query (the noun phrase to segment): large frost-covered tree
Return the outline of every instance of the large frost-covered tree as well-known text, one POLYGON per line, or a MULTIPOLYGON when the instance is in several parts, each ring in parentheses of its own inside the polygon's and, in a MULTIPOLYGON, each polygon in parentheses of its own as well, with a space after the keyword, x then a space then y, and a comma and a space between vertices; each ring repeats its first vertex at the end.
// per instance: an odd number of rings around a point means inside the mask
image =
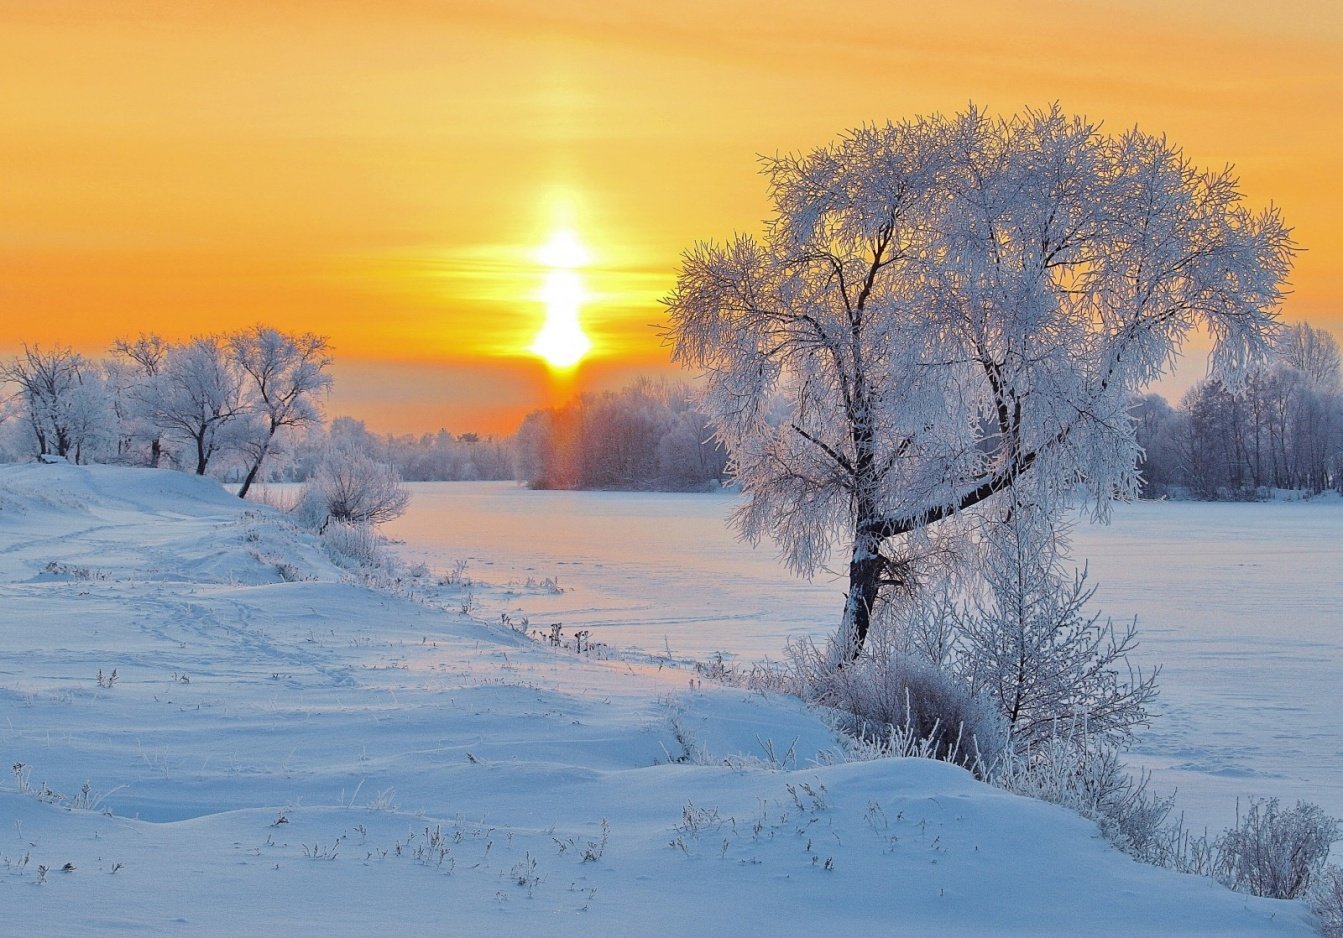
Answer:
POLYGON ((858 655, 880 597, 916 583, 920 558, 968 529, 966 510, 991 503, 1010 488, 1014 499, 1051 510, 1081 492, 1095 510, 1137 490, 1136 445, 1128 408, 1134 391, 1166 370, 1187 333, 1201 325, 1214 336, 1213 370, 1232 379, 1264 353, 1270 339, 1293 244, 1277 211, 1246 208, 1230 170, 1204 172, 1165 139, 1133 130, 1113 135, 1055 108, 998 119, 972 107, 963 113, 860 128, 809 154, 764 159, 775 214, 762 236, 697 244, 685 254, 675 289, 666 300, 675 359, 706 375, 706 402, 748 499, 734 520, 749 539, 772 536, 796 571, 815 573, 837 541, 848 554, 848 591, 836 652, 858 655))

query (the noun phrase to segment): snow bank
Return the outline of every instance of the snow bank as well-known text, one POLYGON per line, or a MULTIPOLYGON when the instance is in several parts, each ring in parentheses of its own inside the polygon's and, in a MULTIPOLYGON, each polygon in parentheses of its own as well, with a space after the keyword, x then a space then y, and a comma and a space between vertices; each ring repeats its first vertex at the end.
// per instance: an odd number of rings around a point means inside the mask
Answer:
POLYGON ((0 792, 0 898, 9 934, 48 935, 126 930, 139 934, 364 933, 809 934, 820 928, 863 933, 1308 934, 1311 918, 1301 905, 1236 896, 1209 881, 1140 866, 1107 846, 1090 824, 1060 809, 988 788, 953 766, 907 759, 832 765, 837 742, 799 703, 701 684, 683 670, 622 660, 600 661, 541 646, 459 611, 460 583, 416 588, 433 602, 415 602, 348 583, 314 538, 194 477, 146 470, 37 466, 0 468, 0 732, 13 775, 0 792))

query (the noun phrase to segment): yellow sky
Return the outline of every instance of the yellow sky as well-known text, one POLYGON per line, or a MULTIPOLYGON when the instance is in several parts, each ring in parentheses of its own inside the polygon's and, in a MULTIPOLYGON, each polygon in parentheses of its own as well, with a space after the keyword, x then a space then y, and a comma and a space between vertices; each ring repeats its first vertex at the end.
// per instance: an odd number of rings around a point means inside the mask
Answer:
POLYGON ((510 430, 522 413, 577 388, 608 385, 668 367, 655 325, 680 252, 695 239, 757 229, 768 210, 755 154, 809 148, 858 123, 963 107, 969 100, 1002 112, 1055 101, 1117 129, 1134 124, 1167 134, 1201 164, 1235 163, 1251 203, 1278 202, 1304 248, 1284 313, 1343 332, 1343 4, 1327 0, 1272 5, 1244 0, 929 3, 701 2, 626 3, 559 0, 320 2, 97 2, 0 0, 0 355, 24 342, 64 342, 96 355, 117 335, 154 330, 173 338, 260 322, 330 335, 338 357, 332 411, 363 417, 380 430, 510 430), (560 229, 572 230, 590 252, 581 317, 595 356, 559 385, 527 350, 543 323, 546 268, 536 253, 560 229))

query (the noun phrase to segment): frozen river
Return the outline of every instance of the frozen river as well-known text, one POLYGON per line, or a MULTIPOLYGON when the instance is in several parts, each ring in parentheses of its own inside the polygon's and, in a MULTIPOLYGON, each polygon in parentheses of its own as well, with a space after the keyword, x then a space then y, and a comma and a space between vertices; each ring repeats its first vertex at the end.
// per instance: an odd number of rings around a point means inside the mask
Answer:
MULTIPOLYGON (((1179 789, 1178 805, 1195 825, 1219 829, 1233 821, 1236 797, 1263 796, 1313 800, 1343 817, 1343 503, 1333 502, 1264 504, 1142 503, 1119 507, 1110 526, 1079 524, 1073 535, 1074 556, 1089 563, 1098 609, 1118 620, 1138 616, 1141 640, 1138 663, 1163 666, 1157 719, 1129 760, 1152 769, 1157 789, 1179 789)), ((534 626, 563 621, 566 634, 589 628, 593 641, 702 660, 718 652, 737 660, 778 658, 789 635, 824 636, 835 626, 842 604, 842 584, 833 575, 800 581, 777 562, 772 544, 753 549, 737 540, 723 522, 737 500, 732 494, 532 492, 510 483, 419 483, 406 516, 387 526, 386 533, 405 542, 401 551, 443 572, 466 560, 466 573, 494 585, 516 584, 516 596, 475 610, 490 617, 504 611, 529 617, 534 626), (564 590, 554 594, 534 588, 549 577, 564 590)))

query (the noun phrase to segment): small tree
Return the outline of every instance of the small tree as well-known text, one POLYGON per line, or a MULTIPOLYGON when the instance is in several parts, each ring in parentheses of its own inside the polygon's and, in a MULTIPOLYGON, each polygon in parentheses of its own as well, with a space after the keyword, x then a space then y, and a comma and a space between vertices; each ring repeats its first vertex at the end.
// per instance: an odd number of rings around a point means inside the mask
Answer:
POLYGON ((1063 570, 1063 538, 1050 519, 1024 505, 1013 505, 1007 517, 988 524, 978 555, 983 584, 967 608, 956 615, 959 635, 956 665, 973 691, 993 699, 1007 722, 1011 744, 1018 752, 1038 747, 1053 737, 1070 731, 1093 746, 1124 748, 1136 727, 1148 723, 1147 705, 1156 697, 1157 668, 1145 676, 1129 664, 1127 655, 1137 647, 1135 622, 1120 630, 1086 609, 1096 590, 1087 584, 1085 569, 1070 576, 1063 570))
POLYGON ((154 383, 163 368, 169 349, 168 343, 158 335, 141 333, 136 339, 117 338, 111 349, 116 358, 114 391, 119 402, 124 431, 129 434, 129 440, 141 438, 149 443, 149 467, 159 467, 162 453, 162 432, 153 422, 154 383))
POLYGON ((966 533, 961 513, 1017 489, 1029 489, 1029 500, 1051 513, 1069 501, 1080 482, 1093 511, 1103 514, 1110 499, 1135 493, 1137 448, 1127 408, 1136 389, 1163 373, 1189 330, 1203 324, 1214 336, 1213 369, 1232 378, 1265 353, 1293 247, 1277 210, 1247 210, 1229 171, 1202 172, 1164 139, 1132 130, 1115 136, 1055 108, 995 120, 973 107, 963 113, 860 128, 809 154, 762 160, 776 212, 761 240, 742 234, 727 243, 699 243, 685 254, 675 289, 665 300, 674 359, 706 374, 706 403, 747 498, 734 520, 746 538, 774 537, 792 568, 806 575, 821 569, 836 541, 848 556, 848 593, 835 648, 838 656, 858 656, 880 597, 909 590, 932 541, 951 543, 966 533))
POLYGON ((248 455, 248 470, 238 494, 245 499, 273 445, 277 433, 283 428, 308 427, 322 418, 316 398, 331 387, 332 377, 324 372, 331 362, 326 339, 310 333, 299 335, 286 334, 265 326, 258 325, 230 337, 229 341, 235 361, 247 376, 252 406, 260 417, 259 433, 244 444, 248 455))

